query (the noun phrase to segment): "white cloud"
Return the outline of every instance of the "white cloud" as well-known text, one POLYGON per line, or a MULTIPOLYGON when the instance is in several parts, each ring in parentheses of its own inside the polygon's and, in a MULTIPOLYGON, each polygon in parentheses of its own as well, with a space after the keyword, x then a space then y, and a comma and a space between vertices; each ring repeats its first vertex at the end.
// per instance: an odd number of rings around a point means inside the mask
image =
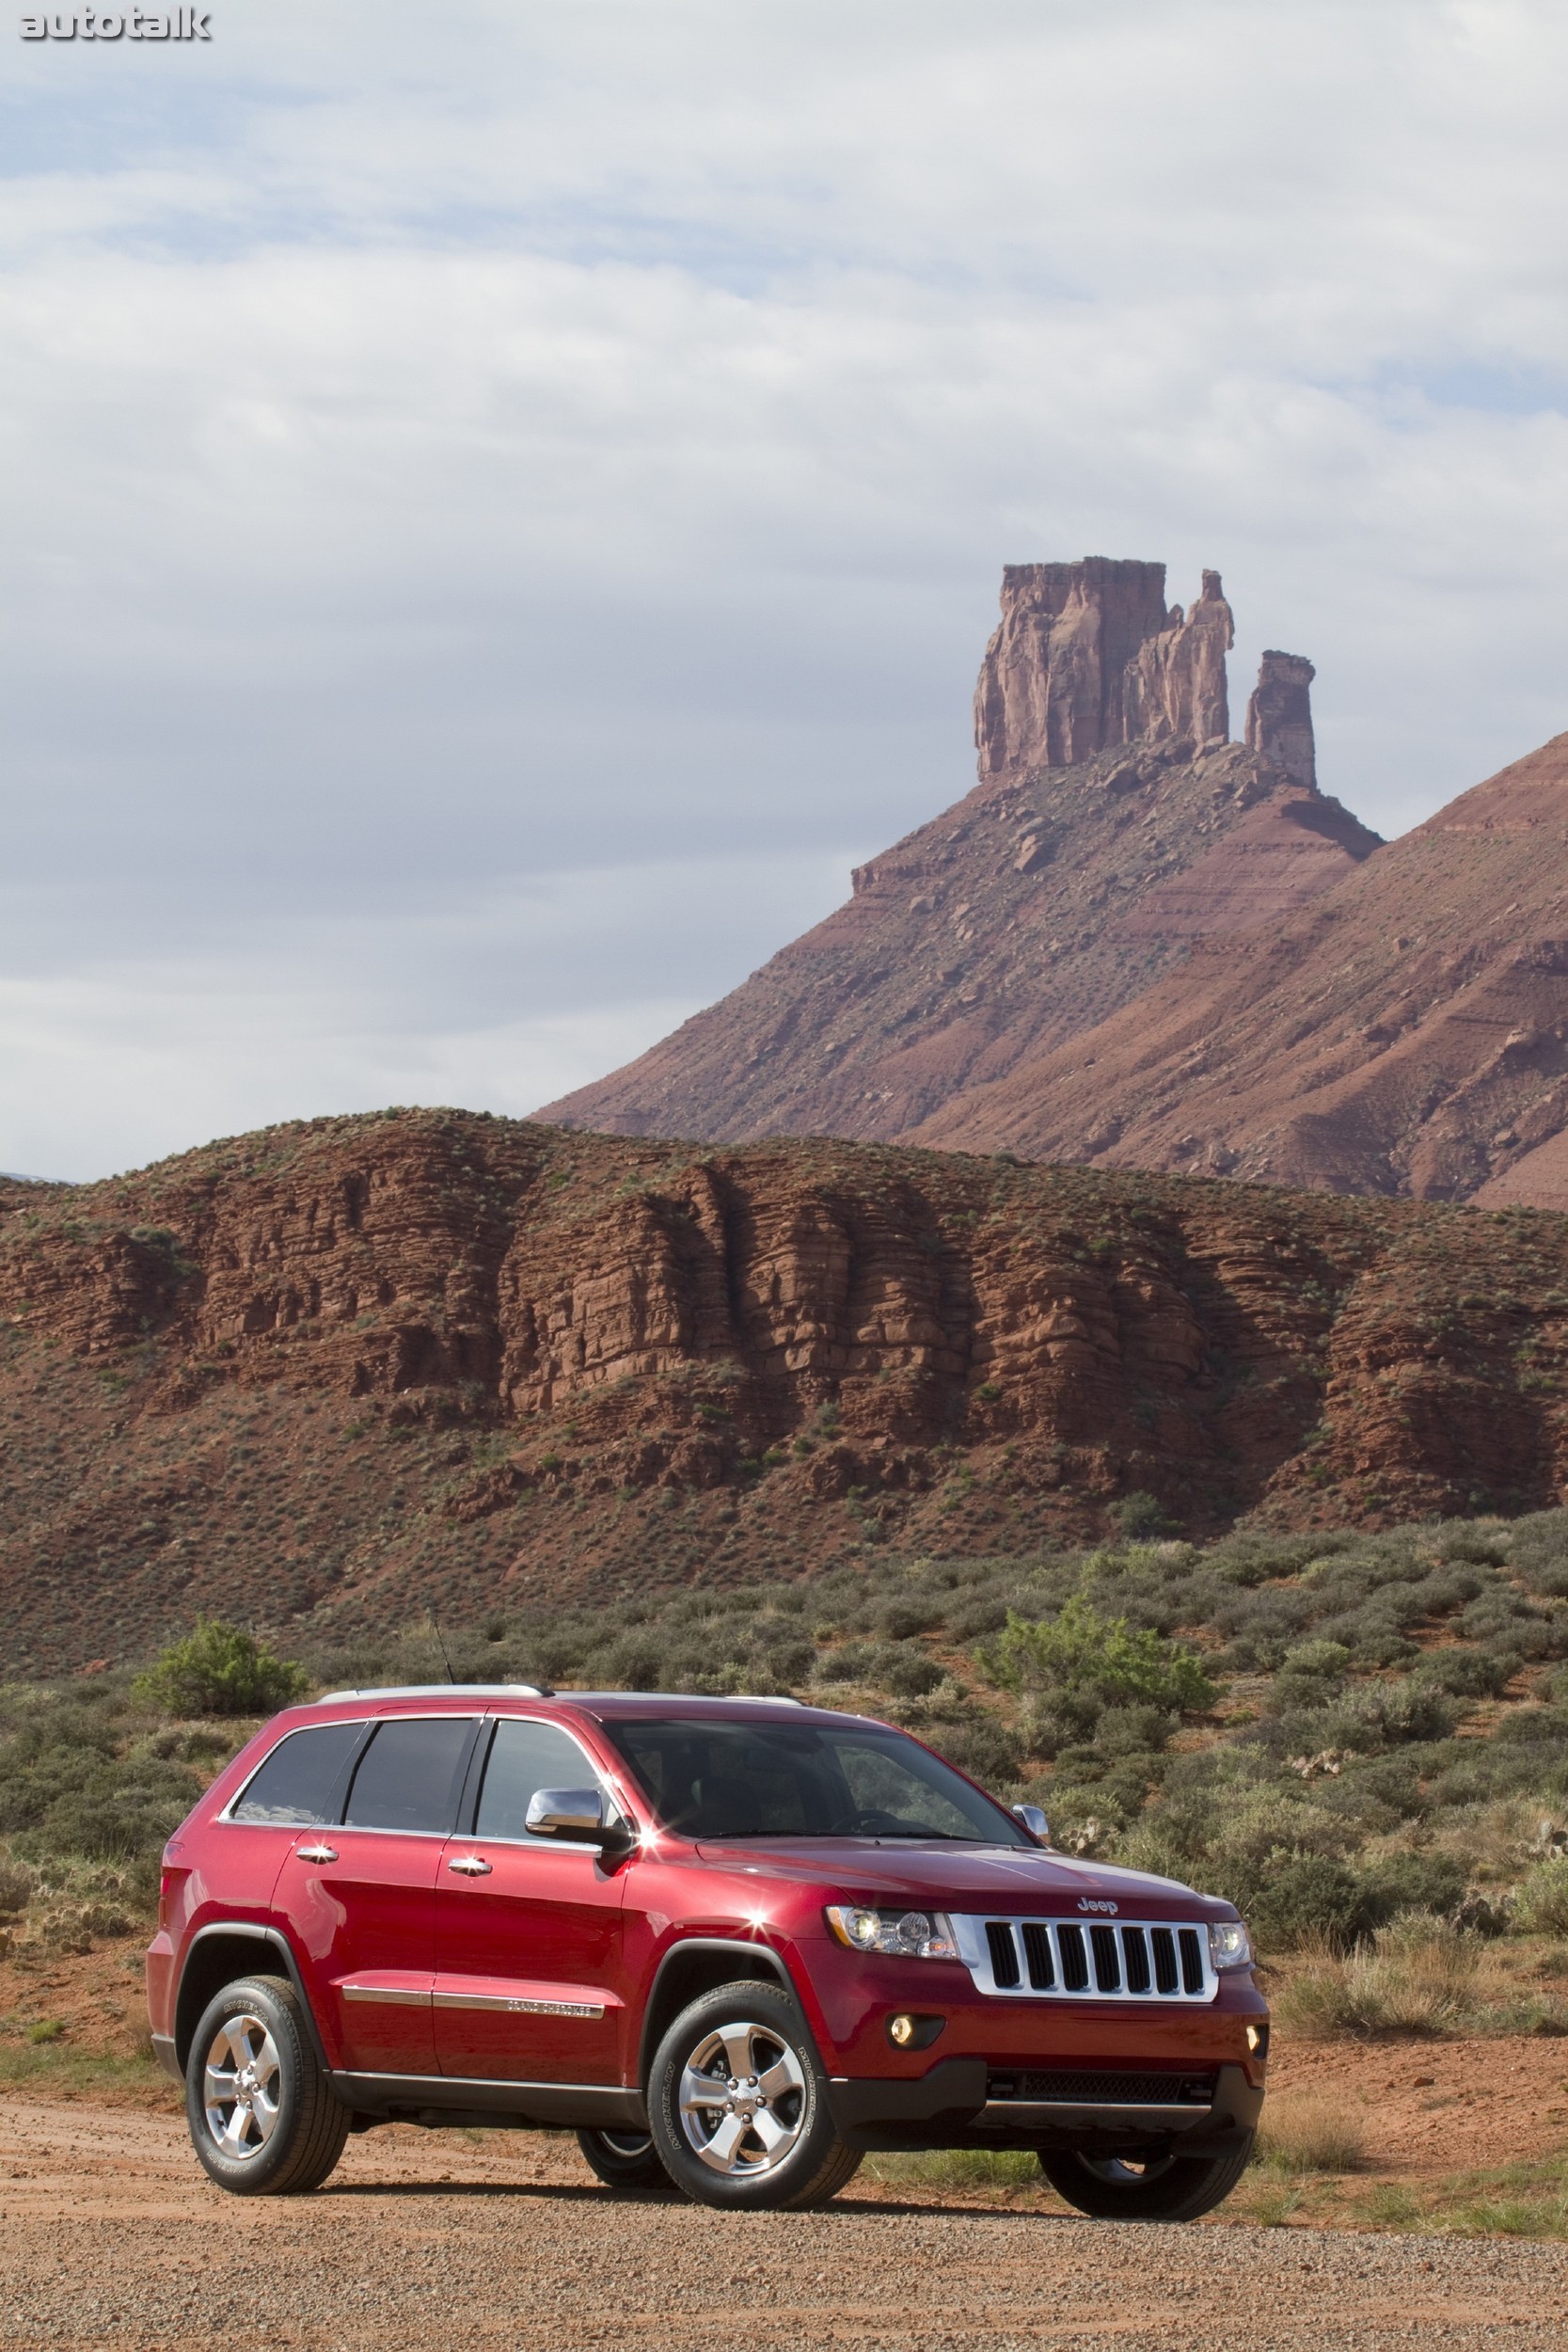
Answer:
POLYGON ((1234 705, 1265 642, 1314 657, 1324 782, 1390 831, 1560 725, 1568 365, 1558 108, 1568 22, 1547 0, 1310 0, 1272 11, 1249 0, 975 0, 975 4, 582 0, 576 6, 219 0, 211 48, 159 52, 14 44, 0 222, 0 675, 10 718, 0 890, 0 1164, 88 1170, 268 1117, 443 1089, 515 1108, 592 1075, 743 972, 831 901, 825 879, 966 788, 969 691, 1004 560, 1096 551, 1165 557, 1176 595, 1218 563, 1241 619, 1234 705), (158 1057, 156 1136, 123 1071, 158 1057), (424 968, 417 1009, 397 974, 424 968))

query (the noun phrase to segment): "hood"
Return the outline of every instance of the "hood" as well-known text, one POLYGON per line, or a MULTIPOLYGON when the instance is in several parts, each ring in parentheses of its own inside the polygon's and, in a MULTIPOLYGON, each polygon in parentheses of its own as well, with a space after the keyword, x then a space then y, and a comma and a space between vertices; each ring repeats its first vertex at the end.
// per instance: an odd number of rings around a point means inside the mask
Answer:
POLYGON ((1087 1859, 1012 1847, 958 1847, 940 1841, 898 1840, 896 1845, 862 1838, 768 1839, 698 1843, 702 1862, 746 1874, 821 1887, 827 1899, 843 1899, 885 1908, 895 1904, 960 1911, 990 1910, 1011 1915, 1037 1910, 1047 1916, 1075 1914, 1081 1899, 1113 1900, 1132 1915, 1225 1917, 1234 1915, 1231 1904, 1196 1894, 1176 1882, 1087 1859))

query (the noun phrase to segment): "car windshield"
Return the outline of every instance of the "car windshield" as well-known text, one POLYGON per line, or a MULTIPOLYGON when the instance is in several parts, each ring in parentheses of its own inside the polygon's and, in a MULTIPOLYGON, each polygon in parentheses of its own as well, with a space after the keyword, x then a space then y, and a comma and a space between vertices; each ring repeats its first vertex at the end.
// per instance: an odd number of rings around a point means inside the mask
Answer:
POLYGON ((666 1827, 694 1840, 755 1836, 938 1839, 998 1845, 1031 1844, 1021 1825, 929 1752, 896 1732, 846 1722, 843 1725, 671 1718, 610 1721, 605 1725, 666 1827))

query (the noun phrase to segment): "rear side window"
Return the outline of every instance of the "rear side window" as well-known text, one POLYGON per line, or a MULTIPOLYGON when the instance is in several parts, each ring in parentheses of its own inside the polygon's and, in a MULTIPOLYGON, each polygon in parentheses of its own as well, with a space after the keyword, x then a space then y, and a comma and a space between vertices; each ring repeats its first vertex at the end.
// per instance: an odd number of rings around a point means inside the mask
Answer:
POLYGON ((451 1714, 436 1717, 394 1719, 379 1724, 357 1766, 344 1819, 346 1825, 413 1832, 445 1833, 451 1828, 456 1801, 458 1773, 466 1756, 474 1719, 451 1714))
POLYGON ((499 1720, 485 1769, 475 1830, 476 1836, 520 1838, 526 1836, 526 1814, 530 1798, 540 1789, 581 1788, 597 1785, 598 1775, 577 1742, 556 1725, 521 1719, 499 1720))
POLYGON ((340 1722, 303 1728, 288 1735, 269 1755, 231 1809, 230 1818, 238 1821, 307 1826, 324 1821, 339 1778, 363 1731, 363 1723, 340 1722))

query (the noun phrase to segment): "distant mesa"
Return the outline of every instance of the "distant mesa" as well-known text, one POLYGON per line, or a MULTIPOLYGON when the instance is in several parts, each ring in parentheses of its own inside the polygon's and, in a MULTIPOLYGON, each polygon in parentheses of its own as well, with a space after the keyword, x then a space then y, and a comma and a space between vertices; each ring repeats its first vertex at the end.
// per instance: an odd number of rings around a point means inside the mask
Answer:
POLYGON ((1162 564, 1092 559, 1008 566, 974 701, 979 785, 954 806, 857 870, 850 901, 638 1060, 541 1114, 577 1126, 728 1141, 810 1133, 1117 1168, 1166 1169, 1336 1191, 1568 1209, 1568 734, 1517 761, 1389 846, 1318 788, 1308 659, 1275 648, 1263 653, 1240 744, 1229 741, 1226 661, 1234 628, 1217 571, 1190 606, 1167 605, 1162 564))
POLYGON ((1376 846, 1378 837, 1316 787, 1309 694, 1312 663, 1291 654, 1265 655, 1242 745, 1229 741, 1227 657, 1235 631, 1218 571, 1204 572, 1200 595, 1186 609, 1167 601, 1164 564, 1098 558, 1006 567, 999 624, 984 654, 974 705, 979 782, 964 800, 855 872, 851 900, 733 992, 625 1069, 550 1105, 542 1116, 582 1127, 739 1141, 772 1134, 832 1134, 878 1141, 921 1134, 933 1118, 957 1119, 966 1147, 991 1148, 982 1126, 970 1133, 961 1109, 973 1089, 1005 1084, 1012 1071, 1067 1044, 1139 996, 1202 939, 1282 921, 1345 880, 1376 846))

